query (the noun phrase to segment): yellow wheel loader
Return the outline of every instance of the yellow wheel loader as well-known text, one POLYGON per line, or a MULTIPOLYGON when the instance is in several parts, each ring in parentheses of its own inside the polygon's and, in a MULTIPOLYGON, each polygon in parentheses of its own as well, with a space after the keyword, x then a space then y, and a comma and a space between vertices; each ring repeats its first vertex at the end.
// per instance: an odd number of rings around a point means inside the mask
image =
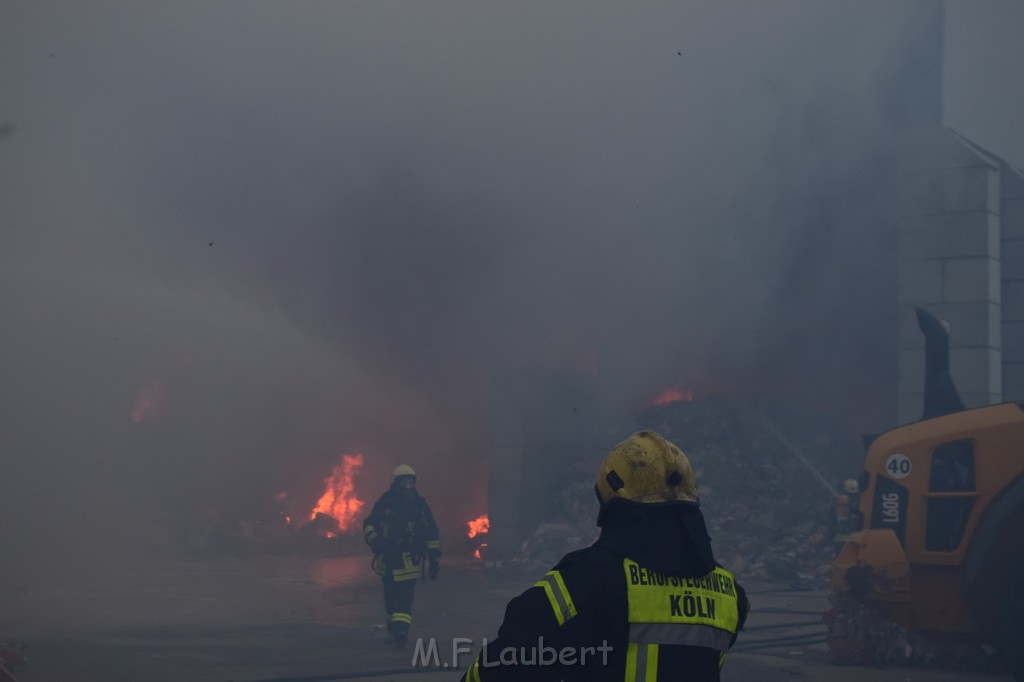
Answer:
POLYGON ((917 317, 927 345, 923 419, 879 435, 868 446, 860 479, 859 529, 852 533, 831 565, 832 589, 849 595, 907 629, 936 640, 997 646, 1015 680, 1024 681, 1024 401, 964 409, 950 377, 948 363, 948 327, 928 312, 918 308, 917 317))

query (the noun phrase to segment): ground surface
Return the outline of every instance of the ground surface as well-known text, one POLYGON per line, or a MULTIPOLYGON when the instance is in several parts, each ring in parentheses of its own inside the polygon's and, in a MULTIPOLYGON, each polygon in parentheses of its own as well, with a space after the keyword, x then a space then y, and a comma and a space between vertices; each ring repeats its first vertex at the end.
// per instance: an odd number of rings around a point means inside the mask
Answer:
MULTIPOLYGON (((377 577, 370 572, 367 558, 258 557, 242 558, 135 560, 40 587, 8 584, 0 595, 0 640, 17 639, 29 644, 28 663, 12 670, 19 682, 214 682, 350 680, 394 680, 402 682, 457 680, 460 674, 451 670, 427 671, 413 666, 414 646, 400 652, 384 646, 382 599, 377 577)), ((722 675, 726 682, 828 680, 838 682, 873 679, 885 682, 955 682, 1008 680, 1000 676, 906 668, 835 667, 827 663, 825 645, 816 642, 824 631, 819 618, 827 603, 824 591, 788 591, 777 586, 750 584, 754 612, 722 675)), ((530 585, 543 571, 519 569, 489 570, 470 559, 445 559, 439 581, 419 583, 414 613, 413 637, 436 638, 440 662, 450 664, 453 638, 479 639, 494 636, 507 600, 530 585)))

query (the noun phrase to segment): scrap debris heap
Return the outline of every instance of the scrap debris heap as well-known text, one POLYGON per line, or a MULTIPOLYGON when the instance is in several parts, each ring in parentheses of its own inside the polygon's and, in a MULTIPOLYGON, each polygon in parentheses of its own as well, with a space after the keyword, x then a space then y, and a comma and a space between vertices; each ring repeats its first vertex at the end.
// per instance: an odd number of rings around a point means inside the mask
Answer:
MULTIPOLYGON (((679 401, 655 407, 638 417, 635 429, 650 428, 681 445, 697 471, 699 494, 715 550, 721 561, 746 578, 780 582, 792 586, 827 587, 828 565, 837 550, 834 525, 836 488, 843 480, 859 473, 863 454, 859 438, 842 423, 821 412, 797 409, 765 397, 740 399, 713 397, 690 401, 679 401)), ((585 466, 573 465, 566 475, 570 482, 565 486, 552 521, 541 525, 523 549, 527 561, 543 563, 596 539, 593 476, 585 466)))
POLYGON ((801 410, 765 398, 741 400, 714 398, 693 402, 676 402, 650 411, 645 417, 652 427, 684 444, 697 472, 701 502, 716 551, 724 563, 748 578, 821 588, 827 584, 828 565, 837 552, 835 520, 836 490, 843 480, 859 473, 863 454, 859 439, 843 423, 821 412, 801 410))

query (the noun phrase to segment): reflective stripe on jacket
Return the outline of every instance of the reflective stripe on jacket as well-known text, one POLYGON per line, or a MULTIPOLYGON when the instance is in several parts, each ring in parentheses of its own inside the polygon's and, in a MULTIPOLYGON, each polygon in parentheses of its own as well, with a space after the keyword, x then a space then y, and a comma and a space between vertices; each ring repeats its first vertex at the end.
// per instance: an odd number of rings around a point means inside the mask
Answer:
POLYGON ((413 580, 423 575, 422 565, 425 558, 441 556, 437 526, 429 506, 424 498, 418 494, 412 498, 404 498, 389 489, 374 505, 370 514, 363 522, 364 539, 369 546, 378 545, 371 565, 377 574, 390 577, 397 581, 413 580))
POLYGON ((536 584, 509 603, 497 638, 489 642, 470 665, 463 679, 478 682, 529 679, 534 682, 547 680, 653 682, 666 680, 717 681, 724 654, 734 642, 750 608, 745 593, 728 570, 718 567, 706 576, 687 578, 649 570, 632 561, 595 546, 566 556, 536 584))

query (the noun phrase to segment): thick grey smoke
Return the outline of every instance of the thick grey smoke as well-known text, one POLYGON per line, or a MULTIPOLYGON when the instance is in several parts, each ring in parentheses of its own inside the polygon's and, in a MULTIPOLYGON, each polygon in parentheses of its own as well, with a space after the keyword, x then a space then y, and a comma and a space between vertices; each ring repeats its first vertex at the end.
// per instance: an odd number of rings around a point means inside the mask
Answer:
POLYGON ((423 490, 448 501, 441 520, 451 525, 482 511, 490 376, 507 367, 557 367, 597 371, 626 404, 672 384, 772 389, 877 426, 891 397, 892 263, 890 166, 895 92, 916 77, 905 47, 927 3, 789 1, 658 3, 639 8, 618 3, 178 3, 54 2, 7 4, 0 12, 0 123, 0 217, 2 248, 4 461, 0 498, 6 520, 2 541, 104 539, 216 503, 239 515, 265 513, 277 491, 307 500, 342 452, 366 453, 365 498, 377 495, 391 467, 405 461, 420 467, 423 490), (132 407, 146 385, 161 403, 160 415, 133 423, 132 407))

